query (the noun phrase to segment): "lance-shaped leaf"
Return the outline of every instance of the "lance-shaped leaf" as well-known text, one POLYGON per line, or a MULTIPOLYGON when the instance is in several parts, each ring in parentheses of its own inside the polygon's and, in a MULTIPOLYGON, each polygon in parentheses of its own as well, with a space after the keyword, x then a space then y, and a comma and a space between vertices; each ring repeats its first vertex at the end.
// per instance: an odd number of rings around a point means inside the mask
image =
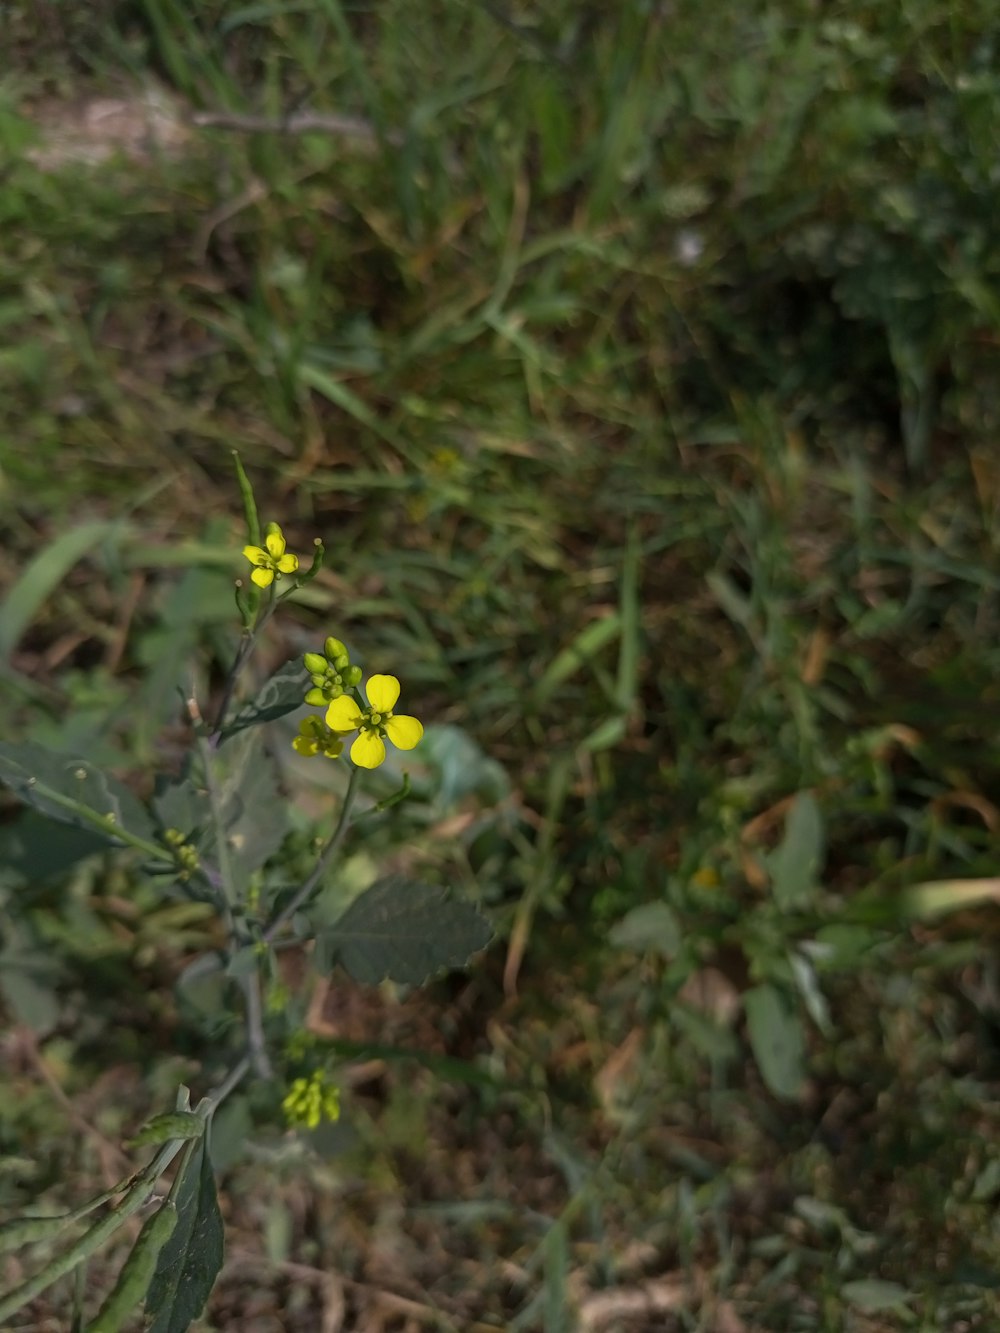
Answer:
POLYGON ((207 1150, 207 1140, 203 1137, 185 1162, 184 1175, 176 1196, 178 1219, 172 1235, 162 1250, 145 1299, 149 1333, 184 1333, 202 1311, 222 1266, 224 1250, 224 1229, 217 1199, 214 1171, 207 1150))
POLYGON ((394 875, 377 882, 357 898, 332 927, 324 931, 318 938, 317 967, 327 971, 338 961, 354 979, 372 985, 385 979, 417 985, 439 970, 463 966, 472 954, 486 946, 493 930, 473 904, 448 900, 446 889, 394 875))
POLYGON ((771 1092, 782 1099, 791 1100, 800 1094, 805 1076, 805 1042, 801 1020, 780 990, 769 984, 762 984, 747 991, 744 997, 748 1033, 755 1058, 764 1080, 771 1092))
POLYGON ((135 836, 151 841, 155 840, 155 828, 147 811, 127 788, 86 760, 58 754, 32 742, 18 744, 0 743, 0 781, 9 787, 27 804, 51 818, 102 832, 114 842, 114 836, 108 826, 108 820, 135 836))
POLYGON ((309 678, 301 659, 293 659, 280 668, 267 681, 253 700, 249 701, 224 728, 223 735, 226 739, 249 727, 276 720, 303 706, 306 692, 309 686, 309 678))

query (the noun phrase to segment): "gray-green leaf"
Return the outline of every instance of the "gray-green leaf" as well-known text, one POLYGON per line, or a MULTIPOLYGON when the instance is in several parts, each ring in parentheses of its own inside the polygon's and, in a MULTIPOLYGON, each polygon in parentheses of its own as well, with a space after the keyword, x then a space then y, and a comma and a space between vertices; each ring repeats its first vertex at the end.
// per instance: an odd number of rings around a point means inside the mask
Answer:
MULTIPOLYGON (((44 814, 59 821, 94 829, 94 818, 106 821, 110 815, 116 825, 139 837, 154 841, 155 829, 147 811, 127 788, 86 760, 58 754, 32 742, 0 743, 0 781, 9 787, 27 804, 44 814)), ((104 833, 110 840, 117 841, 109 831, 104 833)))
POLYGON ((800 1017, 790 1006, 781 991, 766 983, 751 989, 744 995, 744 1001, 749 1038, 758 1067, 768 1087, 775 1095, 784 1099, 794 1099, 799 1093, 805 1076, 804 1063, 805 1044, 800 1017))
POLYGON ((207 1140, 203 1138, 187 1162, 177 1198, 178 1221, 173 1233, 162 1251, 146 1297, 146 1314, 150 1321, 148 1333, 184 1333, 202 1311, 222 1266, 224 1249, 224 1231, 216 1193, 215 1177, 207 1149, 207 1140))
POLYGON ((651 902, 632 909, 612 928, 609 938, 613 946, 637 952, 656 952, 669 959, 675 956, 681 946, 681 931, 676 915, 665 902, 651 902))
POLYGON ((332 927, 320 934, 316 965, 327 970, 337 961, 359 982, 374 984, 386 979, 404 983, 420 983, 437 971, 464 965, 472 954, 486 946, 493 934, 490 925, 473 904, 449 900, 443 888, 392 875, 377 882, 357 898, 332 927))
POLYGON ((249 727, 276 720, 304 705, 305 694, 309 686, 309 678, 301 659, 293 659, 285 664, 272 675, 253 700, 249 701, 225 727, 223 735, 227 738, 249 727))
POLYGON ((876 1278, 858 1280, 846 1283, 841 1290, 843 1297, 858 1309, 866 1313, 874 1313, 901 1308, 910 1297, 910 1292, 898 1283, 876 1278))
POLYGON ((777 906, 783 910, 793 910, 808 905, 813 896, 824 856, 824 834, 822 817, 816 802, 808 792, 802 792, 795 799, 787 815, 783 840, 767 860, 772 882, 772 894, 777 906))

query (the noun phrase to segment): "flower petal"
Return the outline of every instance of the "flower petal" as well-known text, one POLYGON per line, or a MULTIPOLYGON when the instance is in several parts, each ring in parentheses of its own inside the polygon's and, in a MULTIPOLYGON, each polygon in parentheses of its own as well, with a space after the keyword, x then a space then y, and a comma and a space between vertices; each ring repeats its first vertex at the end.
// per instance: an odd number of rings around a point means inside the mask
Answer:
POLYGON ((326 717, 326 723, 333 731, 346 733, 356 729, 362 717, 362 713, 355 700, 349 696, 343 695, 330 702, 326 717))
POLYGON ((262 588, 267 588, 273 582, 274 576, 274 571, 270 568, 263 568, 257 567, 251 573, 251 580, 258 586, 262 588))
POLYGON ((279 528, 275 531, 269 532, 265 538, 265 544, 270 556, 276 560, 284 555, 286 547, 286 541, 279 528))
POLYGON ((254 565, 267 565, 271 562, 267 551, 258 546, 252 545, 248 545, 243 548, 242 555, 254 565))
POLYGON ((396 715, 389 719, 385 725, 386 733, 390 741, 398 748, 402 750, 409 750, 414 748, 422 738, 424 729, 420 721, 414 717, 406 715, 396 715))
POLYGON ((386 753, 384 743, 376 733, 369 731, 360 732, 351 748, 350 755, 353 762, 360 767, 371 769, 378 767, 383 761, 386 753))
POLYGON ((300 754, 307 757, 314 756, 318 750, 318 741, 313 737, 309 737, 302 735, 295 738, 292 742, 292 748, 300 754))
POLYGON ((391 675, 376 675, 370 677, 366 686, 366 692, 370 704, 375 711, 382 713, 391 711, 399 697, 400 691, 400 685, 398 679, 391 675))
POLYGON ((297 556, 289 553, 281 555, 277 560, 277 567, 279 572, 283 574, 288 574, 294 572, 298 569, 299 561, 297 556))

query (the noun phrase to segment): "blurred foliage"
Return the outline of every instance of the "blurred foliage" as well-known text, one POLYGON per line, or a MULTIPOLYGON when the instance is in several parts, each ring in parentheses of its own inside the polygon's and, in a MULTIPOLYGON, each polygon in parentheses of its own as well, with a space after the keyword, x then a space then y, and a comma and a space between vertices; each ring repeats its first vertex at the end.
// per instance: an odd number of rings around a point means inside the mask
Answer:
MULTIPOLYGON (((339 1020, 322 1037, 386 1062, 376 1092, 361 1087, 348 1168, 368 1183, 331 1241, 305 1213, 340 1204, 335 1168, 304 1205, 289 1165, 290 1214, 268 1224, 276 1275, 292 1253, 366 1283, 373 1234, 398 1247, 372 1280, 404 1291, 403 1270, 446 1321, 556 1330, 569 1307, 616 1326, 594 1301, 673 1271, 706 1329, 726 1306, 750 1328, 989 1327, 1000 1272, 993 1216, 997 1001, 995 898, 958 892, 926 922, 905 890, 923 881, 958 882, 996 874, 1000 425, 996 22, 986 0, 855 5, 793 0, 698 4, 487 3, 258 5, 151 0, 95 7, 6 5, 0 39, 15 58, 0 91, 0 140, 7 162, 0 202, 0 503, 7 558, 0 573, 0 652, 7 730, 127 768, 175 745, 177 665, 197 642, 226 664, 231 648, 232 444, 290 533, 324 535, 328 565, 301 602, 302 633, 349 636, 375 668, 398 666, 440 725, 420 800, 393 810, 393 851, 417 833, 422 862, 483 898, 507 941, 435 1028, 404 998, 378 1012, 438 1074, 419 1073, 385 1033, 339 1020), (42 149, 78 137, 88 99, 145 93, 175 128, 100 161, 51 160, 42 149), (305 112, 340 118, 340 131, 282 132, 305 112), (257 132, 190 121, 257 116, 257 132), (145 725, 123 728, 125 699, 143 701, 145 725)), ((158 1087, 154 1045, 136 1030, 187 1032, 191 1060, 204 1056, 172 994, 198 920, 156 920, 135 889, 82 849, 32 870, 5 825, 4 1003, 20 1023, 36 1023, 67 1086, 85 1088, 109 1050, 158 1087)), ((0 1184, 4 1201, 40 1172, 58 1123, 31 1061, 15 1066, 0 1137, 14 1157, 0 1184)), ((260 1220, 264 1176, 253 1160, 233 1174, 233 1206, 260 1220)), ((321 789, 293 814, 284 854, 305 853, 321 789)), ((371 883, 386 846, 358 849, 357 881, 371 883)), ((244 1275, 214 1317, 238 1319, 244 1275)))

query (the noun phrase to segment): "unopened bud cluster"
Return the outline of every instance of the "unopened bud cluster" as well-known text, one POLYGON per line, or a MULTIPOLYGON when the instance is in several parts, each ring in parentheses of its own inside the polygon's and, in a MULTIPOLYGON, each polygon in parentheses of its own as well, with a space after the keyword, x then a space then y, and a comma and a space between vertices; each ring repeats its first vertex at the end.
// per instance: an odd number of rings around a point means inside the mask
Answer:
POLYGON ((305 696, 305 702, 315 706, 322 706, 341 696, 360 682, 362 675, 361 667, 351 665, 348 650, 341 640, 329 636, 325 641, 323 654, 310 652, 304 655, 303 661, 312 681, 312 687, 305 696))

